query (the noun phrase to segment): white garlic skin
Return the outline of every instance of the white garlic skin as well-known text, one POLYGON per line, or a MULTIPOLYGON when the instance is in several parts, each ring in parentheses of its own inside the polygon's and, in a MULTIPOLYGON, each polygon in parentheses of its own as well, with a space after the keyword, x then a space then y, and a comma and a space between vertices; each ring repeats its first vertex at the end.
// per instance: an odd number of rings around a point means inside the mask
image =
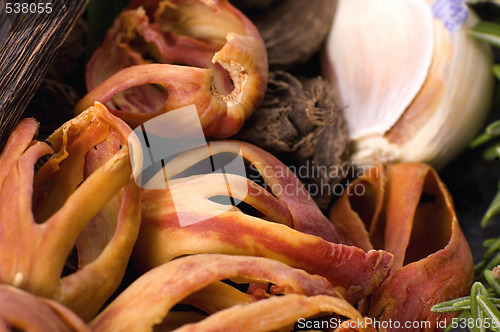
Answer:
MULTIPOLYGON (((432 16, 431 6, 435 1, 415 0, 339 0, 335 20, 325 48, 323 68, 325 75, 336 83, 350 129, 353 162, 366 165, 381 162, 415 161, 428 163, 438 169, 445 166, 463 151, 482 126, 489 110, 493 93, 492 54, 489 47, 469 36, 466 31, 479 21, 474 13, 469 11, 468 18, 458 31, 450 32, 442 21, 432 16), (407 29, 420 29, 427 37, 430 30, 432 39, 428 44, 414 32, 401 32, 405 24, 400 22, 399 30, 384 26, 371 25, 364 33, 378 38, 359 38, 355 35, 347 36, 341 35, 350 31, 362 33, 363 29, 352 28, 357 26, 370 23, 361 8, 358 16, 343 16, 353 12, 356 7, 367 9, 374 3, 389 5, 397 2, 408 6, 412 10, 402 10, 408 20, 407 29), (412 51, 422 55, 414 61, 419 72, 408 70, 401 66, 401 71, 386 71, 372 67, 378 63, 399 65, 392 57, 412 59, 412 51), (401 36, 415 39, 415 50, 398 50, 398 44, 409 45, 401 36), (351 55, 360 49, 375 49, 373 57, 351 55), (385 49, 377 48, 377 43, 389 46, 392 39, 395 48, 385 49), (372 84, 384 86, 372 89, 366 86, 366 76, 372 84), (402 84, 402 77, 398 72, 408 76, 408 88, 402 84), (381 31, 387 33, 380 38, 381 31), (420 85, 417 92, 414 85, 420 85), (360 45, 360 40, 368 45, 360 45), (387 79, 388 72, 392 77, 387 79)), ((377 10, 378 21, 384 22, 384 17, 397 14, 392 10, 377 10)))

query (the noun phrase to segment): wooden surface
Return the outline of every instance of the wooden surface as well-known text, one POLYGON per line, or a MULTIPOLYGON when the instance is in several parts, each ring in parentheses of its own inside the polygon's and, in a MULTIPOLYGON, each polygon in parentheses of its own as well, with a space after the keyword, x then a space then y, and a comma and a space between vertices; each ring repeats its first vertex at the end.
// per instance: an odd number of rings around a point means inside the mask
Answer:
MULTIPOLYGON (((6 1, 0 0, 0 22, 4 28, 0 30, 2 39, 0 44, 0 149, 21 115, 36 91, 46 71, 58 48, 65 39, 78 18, 86 7, 88 0, 52 0, 52 13, 45 13, 7 14, 5 8, 6 1), (6 22, 9 26, 5 27, 6 22)), ((31 3, 41 3, 41 1, 31 1, 31 3)))

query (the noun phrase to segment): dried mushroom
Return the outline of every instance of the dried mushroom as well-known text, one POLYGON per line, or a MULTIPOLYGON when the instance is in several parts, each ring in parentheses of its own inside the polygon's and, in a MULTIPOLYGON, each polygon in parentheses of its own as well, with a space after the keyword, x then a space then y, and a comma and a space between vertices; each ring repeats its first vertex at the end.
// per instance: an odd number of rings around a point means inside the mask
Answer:
MULTIPOLYGON (((312 182, 321 188, 326 187, 331 188, 341 181, 342 172, 319 172, 318 169, 336 170, 343 166, 346 162, 349 153, 348 144, 349 140, 346 123, 341 109, 336 102, 334 87, 321 77, 299 79, 288 73, 280 71, 270 72, 267 91, 262 104, 247 122, 237 137, 274 153, 297 160, 302 166, 307 168, 307 172, 299 174, 303 180, 312 182)), ((329 204, 333 194, 332 190, 318 190, 316 196, 314 192, 310 193, 321 208, 326 208, 329 204)))

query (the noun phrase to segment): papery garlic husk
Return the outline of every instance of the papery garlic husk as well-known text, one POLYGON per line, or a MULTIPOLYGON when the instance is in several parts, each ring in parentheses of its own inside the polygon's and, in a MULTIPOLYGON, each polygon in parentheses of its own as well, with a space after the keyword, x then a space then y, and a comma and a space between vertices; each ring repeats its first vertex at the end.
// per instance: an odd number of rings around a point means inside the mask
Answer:
POLYGON ((334 23, 327 41, 323 68, 326 75, 337 84, 341 102, 345 107, 345 115, 348 123, 353 152, 352 159, 357 164, 372 164, 379 161, 419 161, 429 163, 440 169, 459 154, 481 127, 488 111, 492 95, 493 79, 491 72, 492 57, 489 48, 468 35, 466 31, 479 20, 470 10, 465 22, 455 31, 450 31, 443 21, 433 15, 434 0, 339 0, 334 23))

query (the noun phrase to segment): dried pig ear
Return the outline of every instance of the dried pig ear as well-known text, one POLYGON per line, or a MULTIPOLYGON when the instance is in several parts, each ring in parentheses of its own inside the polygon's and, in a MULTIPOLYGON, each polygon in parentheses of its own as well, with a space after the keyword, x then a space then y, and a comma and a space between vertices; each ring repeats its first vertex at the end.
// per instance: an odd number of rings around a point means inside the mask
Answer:
POLYGON ((166 189, 143 189, 143 202, 141 231, 134 250, 134 261, 137 268, 143 271, 185 255, 207 253, 217 253, 268 257, 325 277, 336 287, 349 302, 355 303, 370 294, 386 277, 392 263, 392 255, 384 251, 364 251, 356 247, 341 245, 345 240, 321 212, 296 176, 283 164, 270 154, 250 144, 236 141, 210 142, 210 151, 212 156, 237 150, 260 174, 264 182, 260 185, 244 176, 230 173, 213 173, 200 176, 183 176, 183 172, 203 158, 200 150, 193 150, 169 161, 165 167, 169 174, 182 174, 173 180, 158 179, 166 189), (214 198, 223 196, 227 203, 218 203, 214 198), (229 200, 245 202, 233 207, 229 200))
POLYGON ((279 155, 288 160, 298 161, 298 165, 292 166, 303 168, 307 171, 297 173, 305 175, 300 179, 312 184, 310 192, 316 202, 322 209, 326 209, 329 205, 337 185, 342 179, 342 173, 338 170, 345 165, 348 155, 348 146, 349 140, 346 123, 341 109, 337 102, 333 86, 321 77, 300 80, 291 74, 279 71, 270 72, 267 91, 263 101, 259 107, 249 119, 236 137, 256 145, 266 150, 279 155))
POLYGON ((37 297, 24 291, 8 285, 0 285, 0 327, 2 327, 2 331, 29 331, 52 332, 56 331, 67 332, 90 332, 90 330, 83 321, 68 309, 56 302, 46 299, 37 297))
MULTIPOLYGON (((121 118, 134 128, 160 114, 195 103, 206 136, 228 137, 236 133, 260 103, 265 93, 268 71, 265 46, 255 26, 227 1, 167 1, 145 2, 147 11, 143 7, 128 9, 122 12, 108 33, 102 47, 95 52, 86 69, 86 82, 89 93, 76 105, 75 114, 79 113, 97 101, 105 103, 113 114, 121 118)), ((132 6, 143 4, 137 0, 132 6)))
POLYGON ((0 281, 26 290, 36 295, 54 299, 69 307, 84 319, 92 318, 108 298, 119 286, 137 236, 140 220, 140 192, 133 179, 128 151, 127 136, 131 131, 124 123, 110 114, 103 105, 98 104, 66 123, 48 138, 52 148, 43 142, 32 141, 39 125, 32 119, 24 119, 14 131, 0 157, 3 166, 0 172, 0 199, 2 244, 0 248, 0 281), (79 266, 78 271, 60 278, 69 254, 76 245, 79 266), (34 175, 34 165, 41 156, 53 153, 47 162, 34 175))
POLYGON ((161 323, 164 317, 169 313, 173 306, 188 296, 220 280, 241 277, 246 279, 270 282, 277 286, 286 295, 277 297, 270 295, 271 299, 239 303, 200 322, 198 326, 187 325, 178 331, 191 330, 204 331, 223 330, 229 326, 242 326, 253 331, 265 331, 293 324, 301 315, 310 316, 326 312, 334 312, 353 319, 362 317, 349 303, 342 299, 327 280, 319 276, 314 276, 271 259, 256 257, 247 257, 212 254, 201 254, 180 258, 160 266, 144 274, 123 292, 89 324, 94 332, 103 332, 120 330, 137 331, 149 331, 154 326, 161 323), (277 307, 289 309, 280 311, 280 315, 270 315, 277 307))
POLYGON ((340 233, 346 232, 359 234, 352 243, 368 249, 372 247, 386 250, 394 255, 394 262, 388 279, 373 294, 367 308, 368 315, 384 321, 428 321, 435 326, 439 320, 452 317, 431 313, 430 309, 434 304, 462 296, 468 293, 473 279, 473 264, 471 252, 457 220, 449 193, 435 171, 430 166, 419 163, 402 163, 393 165, 378 165, 350 185, 363 184, 367 189, 363 195, 344 196, 334 205, 330 216, 340 233))

